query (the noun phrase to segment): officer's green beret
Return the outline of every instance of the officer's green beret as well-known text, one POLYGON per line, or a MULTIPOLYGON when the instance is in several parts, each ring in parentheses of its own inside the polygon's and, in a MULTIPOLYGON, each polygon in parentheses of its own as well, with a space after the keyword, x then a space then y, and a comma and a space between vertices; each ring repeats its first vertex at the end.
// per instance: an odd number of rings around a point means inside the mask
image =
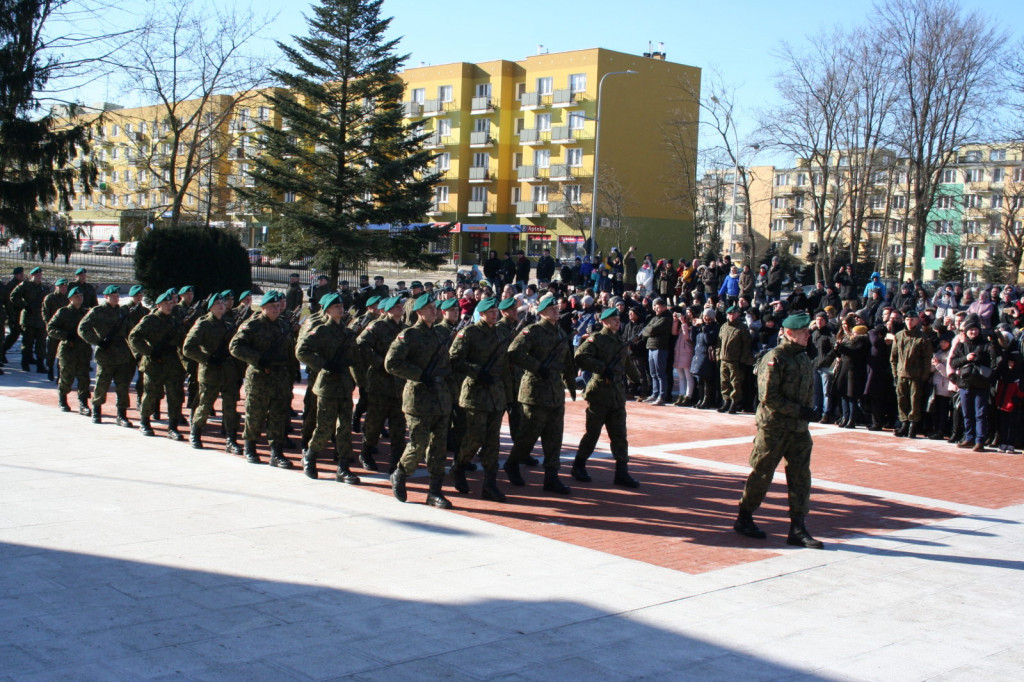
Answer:
POLYGON ((440 290, 443 292, 453 292, 456 290, 450 285, 446 285, 440 290))
POLYGON ((55 286, 65 285, 68 284, 68 280, 65 278, 58 278, 54 283, 55 286))
POLYGON ((276 291, 267 291, 263 296, 261 300, 261 307, 269 305, 277 301, 278 299, 278 295, 276 291))
POLYGON ((40 267, 34 267, 29 273, 30 275, 34 275, 38 273, 42 273, 42 268, 40 267))
POLYGON ((16 275, 21 274, 24 272, 24 268, 19 266, 12 269, 12 275, 16 275))
POLYGON ((489 297, 483 299, 477 304, 476 309, 478 312, 482 313, 495 308, 498 300, 494 297, 489 297))
POLYGON ((783 320, 782 326, 787 329, 797 330, 808 328, 811 322, 810 316, 804 312, 790 315, 783 320))
POLYGON ((605 320, 610 318, 619 316, 619 310, 615 307, 609 307, 603 311, 600 315, 600 320, 605 320))
POLYGON ((129 291, 129 296, 133 297, 143 292, 143 288, 142 285, 136 284, 131 287, 129 291))
POLYGON ((423 294, 417 298, 412 308, 413 311, 418 311, 428 306, 433 304, 433 297, 429 294, 423 294))
POLYGON ((226 289, 220 293, 220 297, 223 299, 234 298, 234 295, 232 290, 230 289, 226 289))
POLYGON ((155 304, 158 305, 166 301, 172 300, 170 299, 171 294, 169 290, 159 295, 155 301, 155 304))
POLYGON ((238 300, 242 300, 252 295, 250 290, 244 290, 240 295, 238 300))
POLYGON ((504 299, 498 304, 498 309, 502 311, 511 309, 517 307, 518 303, 517 299, 513 297, 508 298, 504 299))
POLYGON ((445 311, 457 307, 459 302, 458 299, 452 298, 441 302, 438 306, 439 309, 445 311))
POLYGON ((397 297, 391 297, 385 298, 381 300, 378 306, 381 311, 386 312, 390 310, 399 303, 400 299, 396 296, 397 297))
POLYGON ((537 311, 540 312, 553 305, 556 303, 556 298, 551 295, 547 295, 539 300, 537 307, 537 311))
POLYGON ((180 288, 177 292, 179 296, 184 296, 186 293, 191 291, 194 292, 194 287, 190 285, 187 285, 180 288))
POLYGON ((289 277, 293 277, 297 278, 301 275, 298 274, 300 273, 294 272, 290 274, 289 277))
POLYGON ((410 288, 414 289, 415 288, 423 288, 423 284, 421 282, 417 281, 413 281, 410 286, 410 288))
POLYGON ((73 297, 76 295, 82 295, 83 292, 76 285, 75 287, 70 288, 67 294, 69 298, 73 297))
POLYGON ((103 294, 105 296, 116 294, 120 294, 120 288, 116 285, 110 285, 104 289, 103 294))
POLYGON ((740 308, 736 305, 732 305, 725 310, 726 314, 735 313, 741 312, 740 308))
POLYGON ((320 280, 329 280, 329 277, 325 274, 319 274, 317 278, 318 282, 320 280))
POLYGON ((366 302, 366 307, 372 306, 379 303, 382 299, 382 297, 378 295, 375 295, 368 298, 366 302))
POLYGON ((341 297, 336 293, 328 293, 321 297, 319 301, 320 306, 325 310, 335 304, 342 304, 341 297))
POLYGON ((172 297, 178 295, 177 290, 173 287, 168 289, 165 293, 166 293, 168 297, 172 297))
POLYGON ((75 270, 73 274, 75 275, 86 274, 86 270, 84 267, 80 267, 75 270))
POLYGON ((213 305, 218 301, 222 301, 225 299, 221 293, 216 293, 211 296, 208 302, 207 306, 207 310, 211 310, 213 305))
POLYGON ((339 282, 339 286, 347 286, 350 284, 348 280, 342 280, 339 282))

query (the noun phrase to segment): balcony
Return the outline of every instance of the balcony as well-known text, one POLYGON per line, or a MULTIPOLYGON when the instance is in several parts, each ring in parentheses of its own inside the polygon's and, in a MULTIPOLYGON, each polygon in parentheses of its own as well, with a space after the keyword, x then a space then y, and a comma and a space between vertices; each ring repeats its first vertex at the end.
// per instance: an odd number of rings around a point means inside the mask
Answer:
POLYGON ((469 183, 490 183, 493 179, 490 168, 486 167, 469 167, 469 183))
POLYGON ((547 177, 549 169, 532 165, 524 166, 519 167, 517 170, 517 176, 519 181, 536 182, 544 181, 547 177))
POLYGON ((553 218, 563 218, 569 216, 571 211, 570 202, 566 201, 551 201, 548 205, 548 209, 547 216, 553 218))
POLYGON ((969 192, 984 192, 989 190, 989 183, 982 181, 976 181, 974 182, 970 182, 966 184, 965 190, 969 192))
POLYGON ((525 145, 541 145, 546 143, 546 140, 543 138, 542 133, 539 129, 524 129, 519 132, 520 144, 525 145))
POLYGON ((451 213, 451 208, 449 204, 445 203, 434 202, 430 208, 425 214, 427 216, 438 216, 444 213, 451 213))
POLYGON ((493 113, 496 109, 493 97, 473 97, 471 100, 471 114, 482 114, 493 113))
POLYGON ((488 201, 469 201, 467 208, 467 215, 475 217, 488 216, 492 215, 493 211, 493 207, 488 201))
POLYGON ((516 217, 535 217, 540 216, 539 207, 537 202, 527 201, 520 201, 516 203, 516 217))
POLYGON ((402 102, 403 112, 403 116, 406 118, 416 118, 422 116, 424 106, 422 103, 413 101, 402 102))
POLYGON ((483 148, 493 146, 494 142, 488 131, 476 131, 470 133, 470 147, 483 148))
POLYGON ((575 131, 568 126, 553 126, 551 129, 550 140, 554 143, 571 143, 576 142, 575 131))
POLYGON ((424 149, 434 149, 444 147, 450 143, 450 136, 446 135, 442 135, 438 132, 432 132, 423 143, 424 149))
POLYGON ((542 94, 538 92, 528 92, 523 94, 520 101, 522 110, 531 110, 546 107, 550 103, 551 95, 549 94, 542 94))
POLYGON ((565 107, 574 105, 585 99, 584 93, 575 92, 570 89, 560 89, 554 91, 552 99, 552 107, 565 107))
POLYGON ((449 101, 445 101, 438 99, 434 99, 432 100, 426 100, 423 104, 423 116, 435 116, 443 114, 452 108, 453 102, 449 101))
POLYGON ((553 181, 568 181, 573 179, 573 167, 566 164, 555 164, 550 167, 549 177, 553 181))

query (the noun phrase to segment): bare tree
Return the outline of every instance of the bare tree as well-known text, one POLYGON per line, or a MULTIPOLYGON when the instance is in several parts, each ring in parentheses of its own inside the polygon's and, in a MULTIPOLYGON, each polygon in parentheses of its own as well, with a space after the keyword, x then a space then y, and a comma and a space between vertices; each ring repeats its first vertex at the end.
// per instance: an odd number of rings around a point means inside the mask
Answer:
POLYGON ((637 231, 629 216, 633 206, 630 197, 635 195, 630 186, 621 182, 614 170, 608 169, 604 173, 599 186, 599 208, 603 208, 598 224, 598 230, 606 236, 598 239, 598 243, 609 240, 623 253, 628 244, 636 238, 637 231))

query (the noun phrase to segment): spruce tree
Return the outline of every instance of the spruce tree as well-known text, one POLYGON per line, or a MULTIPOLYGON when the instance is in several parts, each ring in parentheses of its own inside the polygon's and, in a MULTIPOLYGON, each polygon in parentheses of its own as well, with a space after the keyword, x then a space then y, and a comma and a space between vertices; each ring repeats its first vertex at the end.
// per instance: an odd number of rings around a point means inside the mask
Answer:
MULTIPOLYGON (((40 216, 34 214, 56 201, 60 210, 70 210, 76 182, 81 183, 81 191, 88 193, 95 178, 95 169, 84 159, 89 151, 89 127, 86 123, 70 126, 50 113, 43 116, 38 96, 60 65, 58 60, 46 56, 43 25, 52 12, 63 3, 46 0, 0 0, 0 222, 8 234, 32 238, 40 231, 40 216)), ((74 107, 67 107, 69 120, 77 113, 74 107)))
POLYGON ((987 258, 981 270, 981 280, 987 283, 1007 283, 1016 280, 1010 277, 1012 265, 1006 251, 998 246, 987 258))
POLYGON ((437 178, 428 167, 434 156, 423 149, 420 125, 404 123, 401 101, 404 87, 397 74, 406 57, 397 55, 397 41, 384 38, 390 19, 381 17, 381 0, 322 0, 308 19, 309 36, 295 37, 296 47, 279 44, 294 70, 273 72, 285 88, 268 97, 283 121, 280 129, 265 125, 266 152, 255 161, 252 175, 256 187, 238 191, 245 199, 273 215, 273 224, 279 229, 280 241, 269 245, 269 249, 289 258, 311 255, 335 283, 340 266, 354 267, 374 258, 398 261, 409 267, 434 268, 443 262, 444 255, 424 253, 424 246, 447 235, 447 228, 427 226, 403 231, 370 230, 368 225, 406 225, 419 221, 429 208, 437 178))
POLYGON ((937 274, 937 278, 941 283, 952 282, 958 282, 963 283, 964 277, 964 271, 963 264, 960 258, 958 249, 951 245, 948 246, 946 255, 937 274))

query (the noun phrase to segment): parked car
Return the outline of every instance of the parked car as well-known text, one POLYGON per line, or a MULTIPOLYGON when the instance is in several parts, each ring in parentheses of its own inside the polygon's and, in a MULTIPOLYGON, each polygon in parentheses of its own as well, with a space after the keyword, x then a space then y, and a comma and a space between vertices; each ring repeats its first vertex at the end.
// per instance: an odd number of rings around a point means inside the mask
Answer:
POLYGON ((262 249, 257 249, 249 249, 248 251, 249 263, 256 265, 261 265, 265 263, 265 259, 264 254, 262 249))
POLYGON ((134 257, 138 244, 139 243, 135 241, 131 241, 123 244, 120 250, 120 255, 128 257, 134 257))
POLYGON ((122 246, 120 242, 105 241, 95 244, 91 252, 95 254, 116 255, 120 255, 122 246))
POLYGON ((88 240, 80 242, 79 247, 79 251, 83 253, 91 253, 96 245, 101 242, 96 240, 88 240))

